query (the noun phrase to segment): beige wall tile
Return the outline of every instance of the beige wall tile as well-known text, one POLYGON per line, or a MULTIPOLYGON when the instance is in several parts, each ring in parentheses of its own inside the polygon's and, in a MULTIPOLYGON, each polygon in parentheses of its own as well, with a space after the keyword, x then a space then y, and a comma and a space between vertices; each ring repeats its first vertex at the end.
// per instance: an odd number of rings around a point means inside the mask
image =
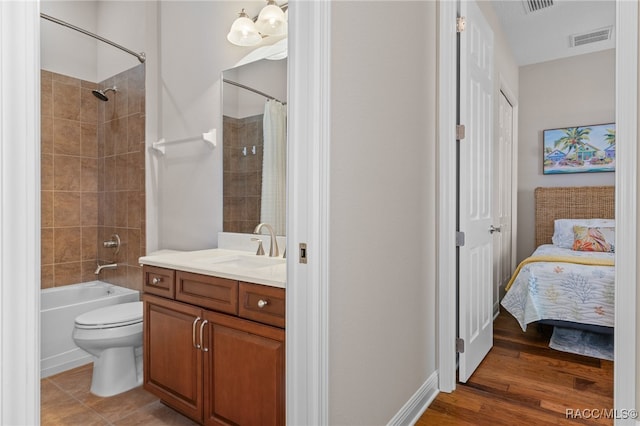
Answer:
POLYGON ((54 265, 53 264, 49 265, 41 265, 41 288, 49 288, 54 287, 54 265))
POLYGON ((82 192, 81 195, 81 213, 80 224, 83 226, 97 226, 98 222, 98 210, 99 206, 98 199, 98 192, 82 192))
POLYGON ((81 155, 81 126, 79 121, 74 121, 62 119, 56 119, 53 124, 53 144, 55 154, 72 155, 81 155))
POLYGON ((55 154, 53 159, 54 163, 54 190, 63 191, 79 191, 81 188, 81 158, 76 156, 60 155, 55 154))
POLYGON ((53 191, 41 191, 41 227, 54 227, 54 211, 53 207, 54 201, 54 195, 53 191))
POLYGON ((49 118, 53 117, 53 82, 51 73, 45 71, 41 71, 41 117, 49 118))
POLYGON ((68 85, 79 87, 81 86, 81 80, 76 78, 53 72, 51 72, 52 78, 53 81, 68 85))
POLYGON ((50 191, 54 189, 54 158, 53 154, 46 154, 42 153, 41 156, 41 190, 50 191))
MULTIPOLYGON (((78 262, 81 260, 81 227, 74 227, 70 228, 54 228, 54 262, 57 264, 61 263, 78 262)), ((78 264, 78 272, 80 270, 78 264)))
POLYGON ((85 226, 81 228, 81 260, 85 261, 90 260, 95 261, 97 258, 98 236, 98 226, 85 226))
POLYGON ((84 123, 89 123, 96 124, 98 120, 98 111, 99 103, 102 102, 93 95, 92 90, 95 88, 88 88, 83 87, 80 92, 81 93, 80 104, 81 106, 79 119, 84 123))
POLYGON ((53 84, 53 114, 54 118, 59 118, 71 120, 80 120, 81 100, 81 90, 79 85, 73 85, 65 84, 54 79, 53 84))
POLYGON ((42 228, 41 231, 41 265, 50 265, 54 263, 54 232, 53 228, 42 228))
POLYGON ((82 275, 81 272, 81 262, 77 262, 67 263, 59 263, 54 266, 54 284, 56 287, 71 284, 80 283, 82 275))
POLYGON ((41 116, 41 153, 53 154, 54 150, 54 133, 53 131, 54 127, 53 125, 54 121, 52 117, 48 116, 41 116))
POLYGON ((80 190, 84 192, 97 192, 98 188, 98 160, 95 158, 88 158, 84 157, 80 159, 80 190))
POLYGON ((98 128, 96 124, 86 123, 81 123, 81 155, 86 157, 98 158, 98 128))
POLYGON ((60 191, 54 193, 54 198, 53 202, 54 210, 54 224, 55 228, 69 226, 79 226, 81 222, 80 220, 81 206, 81 199, 80 192, 58 192, 60 191))

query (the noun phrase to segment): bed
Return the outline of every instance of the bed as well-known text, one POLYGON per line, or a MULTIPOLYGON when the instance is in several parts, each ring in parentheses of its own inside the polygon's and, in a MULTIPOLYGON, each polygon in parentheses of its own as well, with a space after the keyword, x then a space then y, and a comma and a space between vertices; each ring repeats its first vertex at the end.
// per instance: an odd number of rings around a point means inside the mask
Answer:
POLYGON ((570 187, 536 188, 534 193, 535 201, 535 237, 536 249, 529 258, 523 260, 514 273, 501 304, 507 311, 517 319, 524 332, 529 323, 547 324, 613 334, 614 316, 615 274, 614 257, 614 232, 615 192, 612 186, 570 187), (572 248, 589 250, 593 247, 581 246, 581 238, 576 244, 573 233, 576 229, 580 231, 607 230, 610 247, 605 245, 605 251, 577 251, 572 248), (582 225, 586 228, 573 228, 582 225))

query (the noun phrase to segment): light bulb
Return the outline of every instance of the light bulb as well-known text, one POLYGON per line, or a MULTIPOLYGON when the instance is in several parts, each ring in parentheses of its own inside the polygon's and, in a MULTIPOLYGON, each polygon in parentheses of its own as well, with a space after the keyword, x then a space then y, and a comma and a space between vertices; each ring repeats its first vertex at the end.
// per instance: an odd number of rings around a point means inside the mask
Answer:
POLYGON ((228 41, 239 46, 252 46, 260 43, 262 38, 258 32, 255 25, 251 19, 250 19, 243 8, 238 17, 234 22, 227 36, 228 41))
POLYGON ((285 15, 281 8, 275 4, 275 2, 271 0, 261 11, 256 21, 256 27, 261 34, 266 35, 281 35, 286 34, 287 28, 285 15))

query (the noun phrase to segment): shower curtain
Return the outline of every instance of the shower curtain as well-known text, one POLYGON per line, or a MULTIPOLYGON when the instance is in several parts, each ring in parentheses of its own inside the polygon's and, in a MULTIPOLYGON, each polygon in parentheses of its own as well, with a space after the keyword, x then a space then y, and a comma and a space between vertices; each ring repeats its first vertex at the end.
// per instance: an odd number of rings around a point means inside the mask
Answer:
POLYGON ((263 158, 261 203, 261 221, 272 225, 277 235, 285 235, 286 223, 286 120, 286 106, 275 100, 268 100, 265 105, 263 120, 264 145, 263 158))

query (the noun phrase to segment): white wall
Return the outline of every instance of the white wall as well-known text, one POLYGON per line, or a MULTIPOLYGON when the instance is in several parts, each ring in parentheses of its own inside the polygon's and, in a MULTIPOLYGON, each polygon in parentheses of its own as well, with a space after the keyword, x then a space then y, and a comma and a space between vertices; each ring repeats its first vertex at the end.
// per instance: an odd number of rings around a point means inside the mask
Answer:
MULTIPOLYGON (((40 19, 41 41, 41 68, 50 71, 74 77, 92 82, 97 82, 97 40, 81 33, 44 19, 40 19)), ((47 0, 41 2, 41 12, 94 33, 97 33, 97 15, 98 3, 89 1, 55 1, 47 0)))
MULTIPOLYGON (((148 1, 119 1, 107 0, 97 2, 97 34, 137 53, 146 51, 146 10, 148 1)), ((98 42, 97 49, 97 82, 102 81, 125 70, 132 68, 140 64, 137 58, 123 51, 103 42, 98 42)))
MULTIPOLYGON (((41 18, 41 68, 93 82, 98 82, 140 64, 138 59, 123 51, 89 36, 41 18)), ((136 52, 144 52, 146 45, 146 9, 149 2, 140 1, 68 1, 45 0, 41 4, 41 12, 103 37, 136 52)))
POLYGON ((330 204, 329 337, 329 425, 378 425, 387 423, 436 370, 435 270, 436 130, 436 2, 357 2, 332 3, 330 204), (369 31, 365 28, 384 28, 384 31, 369 31), (353 25, 354 19, 365 24, 353 25))
POLYGON ((542 133, 544 129, 615 122, 615 49, 531 65, 520 68, 519 154, 518 171, 518 238, 517 257, 519 261, 531 254, 535 248, 534 211, 534 188, 539 187, 614 185, 615 173, 587 173, 560 175, 542 175, 542 133))
MULTIPOLYGON (((155 201, 147 208, 154 208, 157 224, 146 229, 150 235, 147 251, 165 248, 189 250, 217 247, 217 232, 222 231, 222 216, 221 79, 221 72, 231 67, 251 50, 227 43, 226 35, 240 8, 237 2, 164 1, 159 3, 157 13, 157 28, 159 64, 157 78, 148 81, 147 91, 157 91, 158 99, 156 116, 149 114, 147 118, 160 139, 173 140, 196 136, 212 128, 219 129, 218 148, 212 150, 199 141, 167 147, 166 156, 150 155, 148 165, 147 194, 155 201), (157 234, 157 241, 152 240, 157 234)), ((242 4, 250 13, 259 11, 262 2, 253 1, 242 4)), ((148 133, 148 143, 153 142, 148 133)))

